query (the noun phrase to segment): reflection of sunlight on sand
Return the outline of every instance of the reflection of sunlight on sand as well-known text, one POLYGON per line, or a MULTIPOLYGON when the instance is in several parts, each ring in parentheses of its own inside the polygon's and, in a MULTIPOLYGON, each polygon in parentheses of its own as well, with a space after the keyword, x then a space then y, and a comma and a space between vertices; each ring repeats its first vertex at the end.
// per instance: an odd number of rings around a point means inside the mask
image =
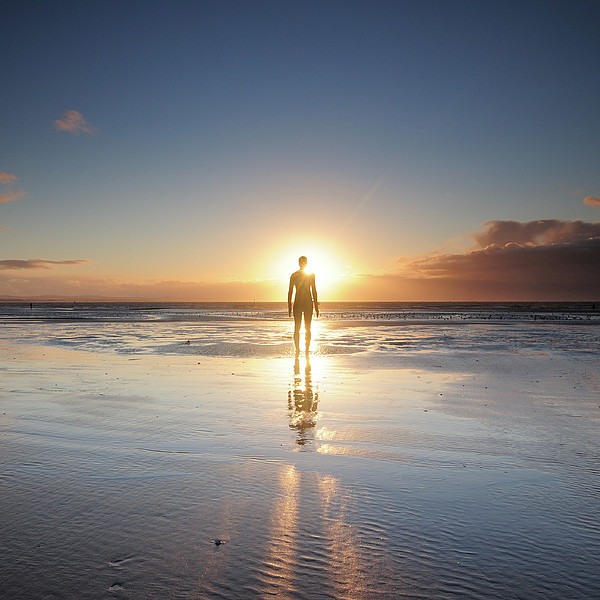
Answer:
POLYGON ((364 584, 368 577, 365 564, 361 557, 361 548, 355 527, 349 517, 353 510, 355 500, 350 491, 345 491, 337 478, 329 475, 318 474, 316 478, 306 477, 293 465, 288 465, 281 470, 279 477, 279 496, 273 508, 268 546, 261 571, 262 593, 282 598, 295 598, 299 595, 298 579, 306 570, 319 569, 314 573, 320 573, 323 578, 319 584, 327 595, 339 598, 359 598, 364 596, 364 584), (303 521, 301 503, 306 511, 311 506, 310 522, 303 521), (320 543, 321 549, 314 554, 313 543, 320 543), (312 531, 311 538, 306 538, 306 533, 312 531))
MULTIPOLYGON (((313 316, 311 327, 311 337, 310 354, 311 366, 313 362, 313 358, 319 356, 320 352, 319 348, 321 341, 321 334, 327 325, 321 323, 320 320, 313 316)), ((303 320, 300 332, 300 347, 302 350, 302 354, 304 357, 304 349, 306 345, 305 329, 303 320)), ((294 330, 294 324, 292 319, 289 324, 290 338, 294 330)))
POLYGON ((326 441, 330 441, 334 439, 336 432, 327 428, 325 425, 317 430, 316 435, 316 439, 326 441))
MULTIPOLYGON (((337 446, 330 444, 326 443, 324 444, 320 444, 317 448, 317 452, 321 454, 326 454, 343 455, 348 453, 346 446, 337 446)), ((333 439, 333 436, 327 439, 333 439)))
POLYGON ((316 315, 314 315, 311 323, 311 327, 312 339, 317 342, 319 341, 319 334, 321 333, 324 326, 322 325, 321 318, 316 318, 316 315))
POLYGON ((318 486, 322 510, 322 519, 324 526, 324 536, 329 542, 330 546, 329 571, 335 591, 335 597, 342 598, 353 598, 362 597, 360 583, 364 576, 362 572, 360 559, 357 549, 358 545, 353 534, 353 529, 346 517, 347 505, 349 498, 347 494, 343 495, 339 482, 334 476, 320 476, 318 486))
POLYGON ((267 555, 265 559, 265 578, 266 592, 270 594, 276 592, 277 598, 294 598, 295 584, 295 567, 297 551, 298 517, 298 501, 301 473, 292 465, 288 465, 280 471, 279 481, 281 494, 274 508, 272 516, 270 542, 267 555))
POLYGON ((310 357, 312 366, 317 369, 317 374, 319 374, 318 370, 322 368, 324 364, 322 358, 324 354, 323 346, 327 347, 329 343, 328 339, 330 337, 328 330, 328 325, 321 317, 312 319, 311 334, 312 340, 310 357))
POLYGON ((325 373, 326 368, 326 364, 327 358, 319 354, 311 354, 309 360, 306 364, 310 371, 313 386, 318 387, 319 383, 322 379, 325 373))

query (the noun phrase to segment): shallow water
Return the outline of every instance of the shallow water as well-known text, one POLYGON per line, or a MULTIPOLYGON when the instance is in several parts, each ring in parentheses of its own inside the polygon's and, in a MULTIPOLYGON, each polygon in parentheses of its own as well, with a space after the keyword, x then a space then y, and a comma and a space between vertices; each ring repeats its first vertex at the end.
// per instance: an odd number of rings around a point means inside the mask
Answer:
MULTIPOLYGON (((145 354, 178 354, 194 356, 279 357, 294 355, 291 337, 293 325, 282 305, 274 303, 265 307, 228 305, 170 304, 155 306, 107 303, 66 305, 42 304, 32 309, 26 304, 0 304, 0 320, 6 339, 94 351, 145 354)), ((560 351, 596 353, 600 347, 600 311, 590 310, 590 304, 533 304, 519 305, 379 304, 363 305, 332 305, 323 312, 322 318, 313 320, 313 353, 319 355, 373 352, 399 356, 416 352, 497 351, 520 352, 560 351)))
POLYGON ((290 356, 289 322, 239 320, 232 322, 83 323, 10 321, 0 333, 0 452, 2 593, 11 598, 360 598, 586 599, 600 596, 600 534, 598 326, 567 323, 509 323, 348 325, 345 321, 323 321, 316 335, 315 354, 308 363, 290 356))

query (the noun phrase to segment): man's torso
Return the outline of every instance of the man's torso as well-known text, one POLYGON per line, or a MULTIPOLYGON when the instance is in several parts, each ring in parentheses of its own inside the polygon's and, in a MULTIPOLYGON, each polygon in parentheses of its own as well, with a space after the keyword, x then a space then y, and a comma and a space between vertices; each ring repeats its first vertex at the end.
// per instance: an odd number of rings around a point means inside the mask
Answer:
POLYGON ((297 270, 292 276, 292 283, 296 286, 295 304, 312 304, 313 298, 312 299, 311 287, 314 277, 312 274, 308 274, 301 270, 297 270))

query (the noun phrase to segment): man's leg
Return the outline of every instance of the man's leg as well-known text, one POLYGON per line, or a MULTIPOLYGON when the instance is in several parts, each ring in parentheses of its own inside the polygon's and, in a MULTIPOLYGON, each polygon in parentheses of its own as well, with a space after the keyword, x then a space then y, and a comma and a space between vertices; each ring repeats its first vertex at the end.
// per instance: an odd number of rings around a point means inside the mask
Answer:
POLYGON ((308 356, 311 340, 311 334, 312 312, 312 306, 310 310, 305 311, 304 315, 305 331, 305 347, 306 353, 308 356))
POLYGON ((295 347, 296 356, 299 356, 300 352, 300 332, 302 317, 302 311, 294 309, 294 332, 293 336, 295 347))

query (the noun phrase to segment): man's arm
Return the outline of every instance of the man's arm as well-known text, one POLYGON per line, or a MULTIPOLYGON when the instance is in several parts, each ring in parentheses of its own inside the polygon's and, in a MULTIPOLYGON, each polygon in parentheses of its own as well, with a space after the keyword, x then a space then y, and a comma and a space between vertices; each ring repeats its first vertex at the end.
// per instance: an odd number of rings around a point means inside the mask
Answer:
POLYGON ((313 273, 312 278, 311 286, 312 290, 312 295, 315 311, 317 317, 319 317, 319 311, 318 298, 315 280, 315 276, 313 273))
POLYGON ((288 316, 290 316, 291 318, 292 312, 292 299, 294 283, 293 282, 293 274, 290 278, 290 282, 289 285, 287 303, 288 301, 288 316))

